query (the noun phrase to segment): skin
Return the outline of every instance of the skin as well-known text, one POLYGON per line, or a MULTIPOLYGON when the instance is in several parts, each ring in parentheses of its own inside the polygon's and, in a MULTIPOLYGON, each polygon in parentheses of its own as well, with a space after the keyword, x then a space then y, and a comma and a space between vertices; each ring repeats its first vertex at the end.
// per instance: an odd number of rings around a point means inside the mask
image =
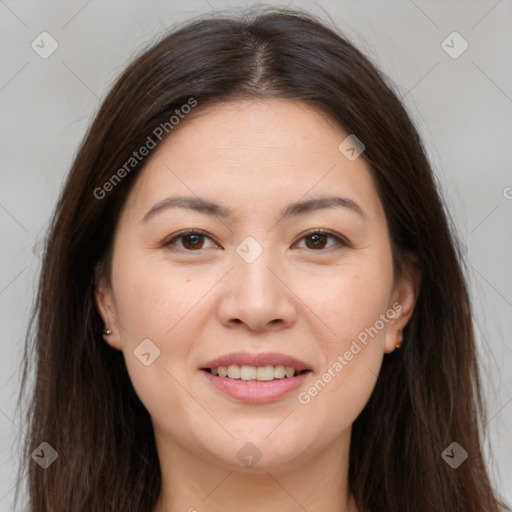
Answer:
POLYGON ((413 310, 417 294, 417 276, 408 268, 395 281, 386 219, 368 163, 361 157, 350 162, 337 147, 349 135, 325 116, 304 103, 285 100, 235 101, 190 114, 152 154, 127 198, 116 229, 110 282, 99 275, 95 301, 107 327, 114 331, 103 339, 123 353, 135 390, 152 417, 163 480, 162 492, 154 511, 239 512, 241 503, 246 512, 277 510, 284 512, 338 510, 353 512, 358 510, 348 488, 348 458, 352 424, 370 397, 385 353, 392 352, 413 310), (213 358, 235 351, 281 352, 310 363, 313 370, 302 387, 273 403, 250 405, 221 394, 207 380, 199 367, 213 358), (299 402, 298 393, 310 388, 359 335, 397 302, 401 308, 335 377, 305 405, 299 402), (233 219, 221 219, 184 208, 163 209, 143 223, 144 214, 160 200, 176 193, 199 196, 233 210, 233 219), (351 199, 364 211, 364 217, 348 208, 327 208, 277 221, 280 210, 290 203, 323 195, 336 195, 351 199), (160 356, 147 367, 134 355, 134 349, 147 337, 160 349, 160 356), (253 263, 247 263, 235 250, 248 235, 254 238, 264 251, 253 263), (237 453, 248 441, 257 447, 262 458, 250 469, 239 461, 237 453), (208 236, 200 240, 183 237, 174 243, 174 250, 162 244, 180 231, 191 228, 204 230, 208 236), (325 229, 349 241, 350 245, 342 245, 333 237, 321 239, 319 244, 303 233, 312 229, 325 229))

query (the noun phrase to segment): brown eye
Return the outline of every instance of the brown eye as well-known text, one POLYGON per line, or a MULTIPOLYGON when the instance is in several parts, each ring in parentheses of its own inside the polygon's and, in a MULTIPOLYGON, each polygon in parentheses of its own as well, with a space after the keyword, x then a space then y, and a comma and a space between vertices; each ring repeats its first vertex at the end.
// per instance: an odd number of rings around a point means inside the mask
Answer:
POLYGON ((211 239, 210 237, 201 231, 193 230, 188 231, 180 233, 175 236, 167 241, 163 245, 169 248, 172 250, 176 249, 191 252, 200 250, 204 248, 204 244, 206 239, 211 239))
POLYGON ((306 240, 310 240, 311 242, 310 244, 306 243, 307 247, 311 249, 321 249, 325 248, 327 241, 328 236, 324 234, 315 234, 305 237, 306 240))
POLYGON ((318 250, 329 249, 337 245, 340 246, 346 246, 347 244, 342 238, 332 233, 320 230, 316 230, 306 234, 302 237, 301 241, 306 240, 305 244, 307 249, 318 250), (327 246, 329 238, 335 240, 335 243, 327 246))
POLYGON ((204 235, 200 234, 188 234, 190 235, 185 235, 181 237, 184 240, 183 245, 186 249, 201 249, 204 242, 204 235))

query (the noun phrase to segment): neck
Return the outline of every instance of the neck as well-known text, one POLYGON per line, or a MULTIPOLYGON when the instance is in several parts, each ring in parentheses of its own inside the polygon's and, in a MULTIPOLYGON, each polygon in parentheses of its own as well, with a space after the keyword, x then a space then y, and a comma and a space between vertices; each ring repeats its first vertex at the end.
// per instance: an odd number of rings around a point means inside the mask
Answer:
POLYGON ((282 512, 295 512, 300 509, 315 512, 330 510, 342 512, 358 512, 355 502, 348 488, 348 470, 350 435, 350 430, 319 452, 315 451, 314 456, 301 455, 285 467, 264 465, 260 462, 253 467, 241 469, 227 464, 219 463, 213 464, 188 451, 182 446, 156 434, 162 477, 161 493, 153 512, 239 512, 243 505, 244 512, 265 512, 276 509, 282 512))

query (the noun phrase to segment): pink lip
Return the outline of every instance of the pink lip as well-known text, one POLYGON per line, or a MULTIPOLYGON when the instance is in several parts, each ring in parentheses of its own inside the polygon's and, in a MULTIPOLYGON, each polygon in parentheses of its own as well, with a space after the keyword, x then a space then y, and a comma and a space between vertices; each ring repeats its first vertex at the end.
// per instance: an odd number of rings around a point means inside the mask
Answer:
POLYGON ((243 402, 257 404, 278 400, 299 387, 307 379, 311 369, 310 365, 293 357, 273 352, 254 354, 247 352, 234 352, 209 361, 201 366, 201 370, 216 368, 223 366, 227 367, 232 364, 254 366, 280 365, 293 367, 298 372, 306 370, 310 370, 294 377, 289 377, 267 381, 257 381, 253 380, 247 381, 216 376, 206 371, 201 371, 212 385, 221 392, 243 402))
POLYGON ((232 364, 254 366, 265 366, 270 365, 274 366, 278 365, 289 366, 299 371, 312 369, 310 365, 293 357, 278 353, 261 353, 257 354, 246 352, 238 352, 228 354, 207 362, 200 367, 203 368, 217 368, 221 366, 227 367, 232 364))
POLYGON ((294 377, 288 378, 277 379, 270 381, 246 381, 231 379, 224 377, 215 376, 206 371, 202 370, 200 371, 216 389, 238 400, 251 404, 260 404, 275 401, 285 396, 303 384, 311 372, 306 372, 294 377))
POLYGON ((261 353, 257 354, 246 352, 237 352, 224 355, 208 362, 201 366, 201 372, 216 389, 238 400, 252 404, 271 402, 279 399, 301 386, 312 370, 311 366, 305 362, 281 353, 261 353), (204 370, 221 367, 227 367, 232 364, 241 365, 258 366, 258 367, 270 365, 275 366, 279 365, 293 367, 297 372, 310 370, 294 377, 289 378, 275 379, 271 381, 245 381, 216 376, 204 370))

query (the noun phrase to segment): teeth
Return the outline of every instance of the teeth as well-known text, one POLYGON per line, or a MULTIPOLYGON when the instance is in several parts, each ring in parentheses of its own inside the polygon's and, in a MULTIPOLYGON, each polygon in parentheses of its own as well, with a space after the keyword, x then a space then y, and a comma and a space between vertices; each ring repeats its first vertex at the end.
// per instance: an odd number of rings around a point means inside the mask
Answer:
POLYGON ((282 365, 278 365, 274 366, 270 365, 259 367, 253 366, 232 364, 227 367, 212 368, 211 373, 220 377, 227 377, 231 379, 236 379, 246 381, 252 380, 265 381, 270 381, 275 379, 290 378, 296 375, 297 373, 295 369, 291 367, 286 367, 282 365))
POLYGON ((274 379, 275 371, 274 372, 274 367, 270 365, 266 366, 257 368, 257 375, 256 380, 263 381, 269 381, 274 379))
POLYGON ((230 365, 228 368, 228 377, 231 379, 240 379, 240 366, 236 365, 230 365))
POLYGON ((285 369, 285 373, 286 377, 293 377, 295 373, 295 371, 294 369, 290 367, 286 367, 285 369))
POLYGON ((281 365, 279 365, 274 367, 274 377, 277 378, 284 378, 285 376, 285 367, 281 365))
POLYGON ((257 371, 258 371, 257 367, 252 366, 242 365, 241 368, 240 372, 240 376, 241 380, 247 381, 248 380, 256 380, 257 378, 257 371))

